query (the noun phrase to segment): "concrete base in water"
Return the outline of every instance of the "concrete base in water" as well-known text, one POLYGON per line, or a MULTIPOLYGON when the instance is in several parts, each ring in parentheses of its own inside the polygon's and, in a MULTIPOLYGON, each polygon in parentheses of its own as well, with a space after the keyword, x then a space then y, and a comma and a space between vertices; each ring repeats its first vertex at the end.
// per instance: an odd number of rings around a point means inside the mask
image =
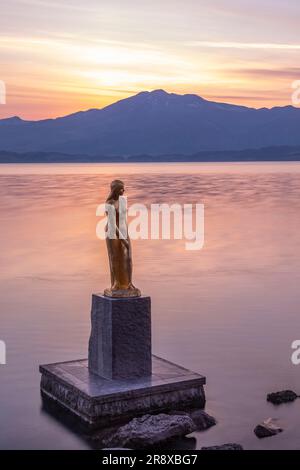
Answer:
POLYGON ((83 423, 92 429, 103 427, 115 422, 127 421, 133 417, 149 413, 156 413, 166 411, 187 409, 192 407, 203 408, 205 403, 204 385, 207 379, 200 375, 156 356, 152 356, 152 375, 140 378, 111 380, 99 376, 89 371, 87 360, 77 360, 40 366, 41 377, 41 389, 42 395, 58 405, 68 410, 83 423))

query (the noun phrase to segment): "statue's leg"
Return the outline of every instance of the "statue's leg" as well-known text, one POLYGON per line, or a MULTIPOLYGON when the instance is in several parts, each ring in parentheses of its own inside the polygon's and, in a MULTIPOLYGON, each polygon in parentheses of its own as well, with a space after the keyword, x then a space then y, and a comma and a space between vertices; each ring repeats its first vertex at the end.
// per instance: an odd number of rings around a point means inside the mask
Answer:
POLYGON ((132 286, 132 251, 131 242, 129 238, 128 239, 129 246, 128 251, 128 275, 130 286, 132 286))
POLYGON ((108 253, 109 262, 110 272, 111 283, 111 287, 113 287, 115 283, 115 270, 114 251, 112 242, 113 240, 106 238, 107 249, 108 253))

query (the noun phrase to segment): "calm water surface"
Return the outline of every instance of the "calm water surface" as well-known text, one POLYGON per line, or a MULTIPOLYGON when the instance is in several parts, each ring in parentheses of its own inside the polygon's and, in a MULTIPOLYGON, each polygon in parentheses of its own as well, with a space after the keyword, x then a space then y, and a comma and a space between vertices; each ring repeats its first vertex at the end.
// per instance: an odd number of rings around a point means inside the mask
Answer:
POLYGON ((296 163, 270 164, 198 164, 76 165, 0 165, 0 338, 7 344, 7 366, 0 366, 0 448, 65 449, 88 448, 88 443, 42 408, 39 391, 38 364, 86 357, 90 325, 90 302, 92 292, 102 291, 109 283, 107 256, 104 243, 96 238, 96 206, 106 198, 110 181, 115 178, 125 179, 129 202, 160 203, 192 203, 201 202, 205 204, 205 245, 201 251, 185 251, 184 240, 158 241, 139 240, 134 242, 134 281, 145 294, 151 295, 153 306, 153 349, 156 354, 207 376, 207 410, 217 418, 218 424, 205 433, 193 433, 190 447, 237 442, 249 449, 277 449, 300 448, 300 402, 275 408, 265 401, 266 393, 284 388, 291 388, 300 393, 300 366, 293 366, 290 360, 292 341, 300 338, 299 306, 300 294, 300 165, 296 163), (252 432, 256 424, 267 417, 279 418, 285 430, 281 435, 259 441, 252 432))

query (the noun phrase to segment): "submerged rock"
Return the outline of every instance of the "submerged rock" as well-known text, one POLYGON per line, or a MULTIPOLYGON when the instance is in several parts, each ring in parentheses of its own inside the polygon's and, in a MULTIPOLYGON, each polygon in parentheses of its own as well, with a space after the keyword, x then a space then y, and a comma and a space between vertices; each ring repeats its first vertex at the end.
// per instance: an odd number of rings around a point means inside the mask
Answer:
POLYGON ((258 438, 263 438, 272 436, 277 434, 283 431, 283 429, 277 425, 273 419, 272 418, 268 418, 268 419, 264 421, 260 424, 255 427, 254 432, 258 438))
POLYGON ((213 446, 207 447, 202 447, 201 450, 243 450, 243 448, 240 444, 232 443, 228 443, 226 444, 213 446))
POLYGON ((163 442, 173 438, 186 436, 197 429, 197 427, 191 418, 185 414, 174 415, 162 414, 156 415, 146 415, 139 418, 135 418, 125 425, 121 427, 112 435, 103 442, 106 447, 127 447, 136 449, 140 449, 152 446, 163 442))
POLYGON ((274 392, 267 395, 267 401, 277 405, 279 404, 291 402, 297 399, 299 397, 298 396, 294 391, 290 390, 282 390, 284 391, 274 392))

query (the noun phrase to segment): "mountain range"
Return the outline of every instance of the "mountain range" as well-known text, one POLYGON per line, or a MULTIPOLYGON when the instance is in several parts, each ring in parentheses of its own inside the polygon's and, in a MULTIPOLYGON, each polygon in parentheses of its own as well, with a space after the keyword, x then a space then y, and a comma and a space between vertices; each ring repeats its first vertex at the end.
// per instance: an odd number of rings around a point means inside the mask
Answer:
POLYGON ((25 153, 32 152, 60 153, 66 155, 84 155, 92 157, 103 155, 107 157, 119 156, 162 155, 191 155, 199 152, 224 151, 241 151, 247 149, 284 146, 295 147, 300 146, 300 109, 290 106, 257 109, 248 107, 210 101, 193 94, 180 95, 160 90, 149 92, 143 92, 100 109, 92 109, 75 113, 64 117, 34 121, 29 121, 16 117, 0 120, 0 151, 25 153))

